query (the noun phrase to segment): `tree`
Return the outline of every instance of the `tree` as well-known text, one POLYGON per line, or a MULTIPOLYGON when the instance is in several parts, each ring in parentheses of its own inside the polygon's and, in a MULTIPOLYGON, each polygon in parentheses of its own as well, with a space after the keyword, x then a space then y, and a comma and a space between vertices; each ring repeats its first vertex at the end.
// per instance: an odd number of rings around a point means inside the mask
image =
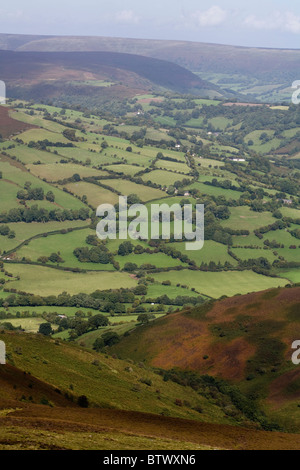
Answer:
POLYGON ((77 132, 73 129, 68 129, 70 128, 63 130, 63 136, 69 140, 72 141, 77 141, 76 135, 75 132, 77 132))
POLYGON ((137 321, 144 324, 149 323, 150 320, 155 318, 156 317, 152 314, 143 313, 138 316, 137 321))
POLYGON ((105 345, 103 340, 102 338, 98 338, 94 341, 93 345, 93 349, 98 352, 102 350, 105 345))
POLYGON ((48 191, 50 192, 47 192, 46 196, 46 200, 48 200, 50 202, 54 202, 55 200, 55 196, 53 192, 52 191, 48 191))
POLYGON ((75 182, 79 182, 81 179, 80 175, 77 173, 75 173, 72 178, 75 182))
POLYGON ((124 267, 124 271, 131 272, 135 271, 138 267, 137 264, 128 262, 129 263, 126 263, 124 267))
POLYGON ((127 202, 129 205, 138 204, 142 203, 142 202, 138 195, 134 194, 130 194, 129 196, 128 194, 127 202))
POLYGON ((125 256, 132 253, 134 248, 133 244, 129 241, 125 241, 119 245, 118 254, 118 255, 125 256))
POLYGON ((97 315, 92 316, 88 321, 89 326, 93 329, 97 329, 101 327, 104 327, 109 325, 109 321, 107 317, 101 314, 97 314, 97 315))
POLYGON ((53 332, 51 325, 49 322, 45 322, 47 323, 42 323, 39 328, 39 333, 45 336, 50 336, 53 332))
POLYGON ((88 398, 84 395, 80 396, 79 395, 77 402, 78 406, 82 407, 83 408, 87 408, 89 407, 89 403, 88 398))
POLYGON ((139 296, 142 295, 147 295, 147 288, 146 286, 141 284, 134 288, 133 293, 134 291, 134 294, 139 296))
POLYGON ((49 261, 51 261, 53 263, 62 263, 63 261, 63 259, 56 253, 52 253, 49 257, 49 261))
POLYGON ((118 343, 120 340, 120 338, 118 334, 114 332, 110 331, 107 331, 109 332, 103 334, 102 337, 103 341, 106 346, 111 346, 118 343))

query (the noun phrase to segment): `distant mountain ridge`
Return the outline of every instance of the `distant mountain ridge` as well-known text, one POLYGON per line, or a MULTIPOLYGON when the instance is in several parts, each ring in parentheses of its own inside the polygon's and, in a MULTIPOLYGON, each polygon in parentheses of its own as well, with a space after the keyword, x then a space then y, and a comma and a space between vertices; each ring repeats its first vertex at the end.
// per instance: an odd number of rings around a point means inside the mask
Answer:
MULTIPOLYGON (((10 96, 25 98, 39 98, 36 93, 39 86, 43 85, 43 92, 50 98, 52 93, 59 93, 65 91, 67 82, 74 86, 74 80, 111 80, 134 90, 133 97, 136 93, 136 88, 143 91, 164 90, 169 90, 181 93, 192 93, 199 96, 223 96, 220 88, 202 79, 188 70, 174 63, 143 56, 113 52, 26 52, 2 50, 0 54, 0 73, 1 79, 7 81, 8 91, 17 84, 19 88, 19 96, 14 93, 10 96), (56 89, 51 91, 56 82, 60 81, 60 90, 56 89), (27 87, 27 92, 23 97, 21 87, 27 87)), ((88 94, 90 90, 81 89, 81 92, 88 94)), ((78 87, 74 94, 78 93, 78 87)))
POLYGON ((9 50, 51 52, 60 52, 97 51, 116 52, 143 55, 164 60, 175 62, 194 71, 201 71, 206 72, 215 71, 222 66, 222 71, 232 71, 240 73, 250 71, 254 63, 259 67, 251 72, 261 72, 273 70, 281 70, 283 64, 289 70, 300 69, 300 49, 278 49, 237 46, 186 41, 166 40, 157 40, 99 37, 69 36, 41 36, 0 34, 0 48, 9 50))
POLYGON ((254 99, 267 102, 276 102, 290 100, 291 93, 290 89, 292 82, 300 78, 300 49, 279 49, 247 47, 195 42, 168 40, 156 40, 121 38, 73 36, 40 36, 0 34, 0 49, 7 50, 49 52, 77 52, 81 51, 98 52, 113 52, 143 56, 172 62, 183 67, 222 88, 224 94, 228 96, 228 91, 244 94, 249 100, 254 99))

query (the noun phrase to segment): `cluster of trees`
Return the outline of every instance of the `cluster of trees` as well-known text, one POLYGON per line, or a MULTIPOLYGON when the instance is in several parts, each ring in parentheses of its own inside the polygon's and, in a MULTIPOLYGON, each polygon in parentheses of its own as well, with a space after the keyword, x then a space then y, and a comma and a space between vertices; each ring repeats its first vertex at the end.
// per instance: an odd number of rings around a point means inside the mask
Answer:
POLYGON ((56 321, 58 325, 58 332, 66 330, 72 330, 70 334, 70 338, 73 339, 86 333, 90 331, 94 331, 100 328, 105 327, 109 325, 109 318, 101 314, 97 314, 92 316, 90 316, 87 321, 82 318, 78 317, 72 318, 57 318, 56 321))
POLYGON ((98 352, 99 352, 106 346, 110 347, 117 343, 121 340, 120 339, 119 335, 115 332, 111 331, 107 331, 93 342, 93 349, 98 352))
POLYGON ((146 299, 145 303, 153 303, 161 305, 171 305, 178 306, 193 305, 193 306, 202 304, 206 301, 200 296, 176 296, 178 297, 171 299, 168 295, 164 294, 164 295, 157 297, 159 298, 151 299, 146 299))
MULTIPOLYGON (((43 188, 34 188, 28 187, 27 189, 23 189, 18 191, 17 194, 17 198, 21 200, 44 200, 45 196, 43 188)), ((55 196, 53 192, 49 190, 46 194, 46 200, 53 202, 55 201, 55 196)))
POLYGON ((53 253, 48 257, 46 256, 42 256, 38 258, 38 262, 40 262, 43 264, 45 264, 49 262, 57 264, 64 263, 64 261, 60 255, 60 253, 53 253))
POLYGON ((2 236, 6 236, 10 239, 12 239, 16 237, 15 231, 11 230, 7 225, 1 225, 0 228, 0 235, 2 236))
MULTIPOLYGON (((74 144, 70 142, 66 143, 60 142, 52 142, 47 139, 44 140, 35 142, 36 141, 31 141, 28 143, 28 147, 31 148, 35 148, 41 150, 47 150, 47 147, 54 147, 67 148, 74 147, 74 144)), ((19 143, 24 143, 22 140, 18 139, 15 140, 19 143)))
POLYGON ((295 229, 291 231, 290 230, 291 235, 296 238, 299 239, 300 239, 300 229, 295 229))
POLYGON ((280 219, 275 222, 275 223, 267 225, 268 226, 261 227, 258 229, 254 230, 255 235, 260 239, 264 238, 263 237, 263 234, 265 234, 271 231, 281 230, 287 228, 289 225, 289 223, 282 219, 280 219))
POLYGON ((89 208, 82 208, 78 210, 70 209, 58 209, 48 210, 43 208, 39 208, 38 205, 34 205, 29 208, 23 207, 14 208, 4 212, 0 213, 0 223, 24 222, 28 223, 35 222, 64 221, 65 220, 87 220, 89 217, 89 208))
POLYGON ((113 256, 104 245, 101 244, 90 249, 87 247, 79 247, 74 250, 73 253, 80 262, 85 263, 89 262, 94 263, 106 264, 113 263, 113 256))
POLYGON ((120 308, 123 313, 124 303, 133 303, 135 299, 134 291, 129 289, 118 289, 120 290, 108 291, 96 291, 91 294, 80 293, 75 295, 71 295, 65 292, 57 296, 53 295, 44 297, 42 296, 24 293, 19 293, 13 292, 5 298, 0 298, 0 306, 6 308, 6 307, 29 306, 55 306, 68 307, 87 308, 104 312, 114 312, 120 308))
POLYGON ((134 245, 129 241, 125 241, 119 245, 118 251, 118 255, 122 256, 126 256, 132 253, 134 249, 134 245))

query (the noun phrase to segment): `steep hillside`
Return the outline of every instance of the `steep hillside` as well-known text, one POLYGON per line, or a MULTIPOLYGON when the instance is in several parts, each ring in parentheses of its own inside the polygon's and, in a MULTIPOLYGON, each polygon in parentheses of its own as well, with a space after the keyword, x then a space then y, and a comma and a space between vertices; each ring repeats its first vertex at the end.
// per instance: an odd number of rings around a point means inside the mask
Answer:
POLYGON ((74 345, 36 335, 1 331, 0 338, 6 342, 8 364, 0 367, 0 449, 62 450, 71 449, 90 450, 145 449, 199 450, 212 449, 299 449, 298 436, 276 432, 271 433, 258 430, 258 423, 250 422, 230 400, 225 387, 222 393, 208 381, 201 393, 186 385, 177 384, 171 380, 166 380, 143 365, 111 358, 106 355, 90 352, 74 345), (89 402, 88 408, 79 405, 78 398, 85 393, 89 402))
POLYGON ((238 384, 247 395, 261 401, 284 422, 286 410, 292 411, 294 424, 300 429, 300 413, 297 405, 300 397, 299 381, 300 377, 300 369, 291 362, 292 343, 300 337, 299 319, 300 295, 300 287, 295 288, 277 289, 213 302, 193 310, 172 314, 150 325, 141 327, 111 349, 121 357, 125 356, 144 361, 153 366, 169 370, 176 368, 187 371, 195 371, 202 375, 207 374, 238 384))
POLYGON ((123 410, 150 413, 161 416, 169 416, 223 424, 236 424, 248 421, 241 415, 238 420, 233 417, 226 416, 221 406, 215 404, 189 387, 185 387, 171 382, 165 383, 162 377, 143 364, 136 364, 131 360, 123 361, 109 357, 105 354, 98 353, 84 349, 76 345, 57 340, 45 338, 41 335, 10 332, 1 330, 0 339, 5 342, 7 350, 7 365, 0 367, 0 407, 19 407, 25 405, 34 405, 47 404, 53 406, 76 406, 78 397, 85 395, 88 399, 91 408, 99 408, 123 410))
POLYGON ((44 52, 22 52, 0 51, 0 77, 7 83, 8 96, 27 99, 48 99, 54 96, 81 95, 94 96, 98 93, 108 100, 121 98, 120 89, 128 88, 126 96, 133 96, 139 91, 145 92, 155 89, 171 90, 184 93, 193 93, 200 96, 221 96, 218 87, 201 79, 186 69, 173 63, 162 60, 130 54, 125 54, 106 52, 44 52), (99 80, 106 80, 107 84, 98 84, 99 80))

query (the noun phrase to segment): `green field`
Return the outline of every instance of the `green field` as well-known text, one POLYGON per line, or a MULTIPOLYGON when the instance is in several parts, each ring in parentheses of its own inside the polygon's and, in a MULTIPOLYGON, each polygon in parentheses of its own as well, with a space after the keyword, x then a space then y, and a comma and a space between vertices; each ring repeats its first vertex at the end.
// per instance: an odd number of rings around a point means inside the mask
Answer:
MULTIPOLYGON (((122 195, 127 196, 131 194, 137 194, 143 202, 147 202, 147 201, 161 198, 165 193, 161 190, 145 186, 141 184, 137 184, 130 181, 120 180, 122 179, 118 179, 106 180, 104 179, 100 181, 106 185, 120 192, 122 195)), ((104 201, 109 202, 110 201, 104 201)))
MULTIPOLYGON (((31 333, 37 333, 39 329, 39 326, 46 321, 42 318, 24 318, 26 319, 20 318, 12 318, 8 320, 14 327, 20 327, 26 331, 24 332, 31 333)), ((55 329, 57 325, 51 324, 52 328, 55 329)), ((0 326, 1 328, 1 323, 4 322, 0 320, 0 326)))
POLYGON ((70 178, 75 174, 79 174, 81 178, 95 176, 107 176, 106 172, 83 166, 81 165, 70 164, 49 163, 51 164, 35 165, 28 164, 27 167, 32 174, 42 179, 45 179, 50 182, 54 182, 65 179, 70 178))
POLYGON ((185 252, 185 243, 181 242, 173 243, 170 244, 173 248, 182 252, 186 254, 192 260, 196 262, 197 266, 200 266, 202 262, 208 264, 211 260, 217 264, 220 263, 224 265, 226 261, 230 263, 234 266, 238 263, 227 253, 227 246, 210 240, 206 240, 202 249, 203 250, 185 252))
POLYGON ((84 274, 78 273, 67 272, 47 267, 18 264, 5 265, 7 270, 15 276, 20 276, 20 280, 13 280, 8 283, 10 287, 26 292, 44 296, 51 295, 57 295, 65 291, 73 295, 80 292, 91 293, 96 290, 117 289, 121 287, 128 288, 134 287, 137 283, 129 274, 116 272, 112 273, 108 272, 89 272, 84 274))
POLYGON ((300 270, 295 268, 294 269, 284 270, 282 270, 278 271, 278 275, 281 277, 285 278, 294 283, 300 283, 300 270))
POLYGON ((245 294, 249 292, 255 292, 279 286, 285 286, 287 283, 286 279, 272 278, 260 275, 257 274, 251 271, 237 272, 239 271, 219 272, 197 272, 187 270, 179 272, 159 273, 152 276, 159 281, 169 280, 173 283, 183 283, 195 288, 197 292, 214 298, 218 298, 223 295, 232 296, 239 294, 245 294))
POLYGON ((27 131, 18 135, 18 139, 22 140, 25 144, 27 144, 31 141, 42 141, 47 139, 51 142, 56 143, 56 142, 67 143, 69 142, 63 135, 58 133, 49 131, 44 129, 31 129, 27 131))
POLYGON ((189 167, 185 164, 183 163, 170 161, 164 160, 158 160, 155 165, 158 168, 164 169, 175 172, 181 173, 188 174, 190 171, 189 167))
POLYGON ((80 220, 76 221, 68 221, 56 222, 54 221, 45 223, 33 222, 29 224, 22 222, 15 223, 11 223, 8 225, 10 229, 14 231, 16 235, 15 239, 10 239, 6 237, 1 236, 0 240, 1 242, 1 249, 4 251, 9 251, 15 248, 26 240, 27 240, 37 235, 48 234, 46 233, 57 231, 77 228, 78 227, 85 227, 89 225, 89 221, 83 221, 80 220))
MULTIPOLYGON (((62 264, 63 267, 73 267, 90 270, 103 270, 114 271, 112 264, 85 263, 81 263, 73 254, 74 249, 78 247, 88 246, 85 241, 88 235, 94 235, 96 232, 89 229, 84 229, 65 234, 61 234, 44 237, 33 240, 29 244, 24 246, 16 252, 17 259, 22 260, 23 257, 32 261, 37 261, 40 256, 49 256, 53 253, 57 253, 59 251, 64 261, 62 264)), ((48 264, 53 266, 53 263, 49 262, 48 264)))
POLYGON ((28 164, 32 164, 36 162, 40 162, 46 164, 59 162, 60 158, 62 158, 50 151, 42 151, 34 148, 30 148, 25 145, 18 145, 11 149, 6 149, 6 151, 10 156, 15 157, 20 160, 23 164, 27 165, 28 164))
MULTIPOLYGON (((205 195, 209 195, 217 197, 218 196, 223 196, 227 199, 231 199, 238 200, 240 197, 241 193, 237 191, 234 191, 230 189, 225 189, 218 187, 213 186, 204 184, 204 183, 197 182, 192 184, 187 188, 197 189, 197 190, 201 193, 205 195)), ((205 179, 208 180, 209 178, 205 179)))
POLYGON ((126 175, 134 176, 138 172, 143 170, 143 168, 135 165, 125 164, 118 164, 116 165, 110 165, 103 167, 107 170, 117 173, 123 173, 126 175))
MULTIPOLYGON (((51 203, 47 201, 28 201, 32 204, 36 203, 42 207, 43 203, 49 208, 55 208, 78 209, 85 207, 84 204, 61 190, 39 179, 31 174, 27 171, 12 165, 7 162, 0 161, 0 170, 3 174, 3 179, 9 181, 15 192, 15 207, 18 203, 16 197, 19 190, 23 188, 26 182, 30 182, 33 189, 38 187, 43 189, 45 194, 50 191, 52 191, 55 197, 55 203, 51 203)), ((10 187, 9 195, 4 193, 4 200, 6 199, 13 200, 11 194, 13 190, 10 187)), ((1 185, 4 181, 0 181, 1 185)))
POLYGON ((222 227, 233 227, 237 230, 247 230, 252 231, 261 227, 271 224, 275 223, 276 219, 269 213, 264 212, 262 213, 255 212, 250 210, 250 208, 246 206, 240 207, 234 207, 230 208, 231 215, 229 219, 221 221, 222 227))
POLYGON ((115 256, 115 260, 119 263, 122 269, 126 263, 130 262, 135 263, 139 266, 146 264, 150 264, 158 268, 173 267, 181 265, 185 265, 181 261, 177 259, 173 259, 173 258, 163 253, 157 253, 149 254, 145 253, 140 255, 132 254, 125 256, 115 256))
POLYGON ((96 208, 102 204, 116 204, 118 201, 118 195, 114 193, 103 187, 86 182, 82 182, 76 183, 69 183, 63 186, 66 188, 72 193, 80 197, 80 198, 85 195, 89 204, 96 208))
POLYGON ((159 170, 155 170, 142 176, 142 178, 144 182, 151 181, 152 183, 156 183, 162 186, 169 186, 173 185, 176 181, 179 181, 186 177, 183 175, 179 175, 170 171, 159 170))

